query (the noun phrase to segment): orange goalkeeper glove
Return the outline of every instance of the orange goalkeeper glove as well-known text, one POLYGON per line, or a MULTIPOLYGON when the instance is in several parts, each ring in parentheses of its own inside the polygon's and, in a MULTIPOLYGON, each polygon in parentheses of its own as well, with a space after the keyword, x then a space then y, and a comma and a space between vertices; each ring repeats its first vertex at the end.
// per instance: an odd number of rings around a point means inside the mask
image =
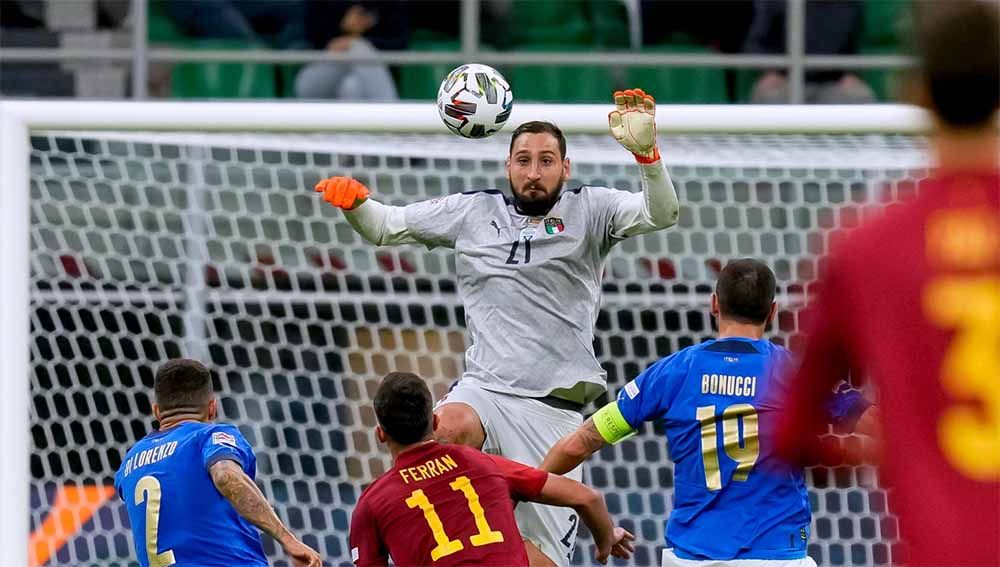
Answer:
POLYGON ((655 110, 655 102, 653 98, 640 89, 630 89, 623 91, 617 91, 613 94, 616 109, 609 114, 609 125, 613 136, 619 143, 633 154, 638 162, 644 164, 654 163, 661 158, 656 143, 655 110))
POLYGON ((332 177, 321 181, 314 187, 316 192, 322 193, 323 199, 332 205, 345 210, 351 210, 366 200, 370 193, 368 188, 356 180, 348 177, 332 177))

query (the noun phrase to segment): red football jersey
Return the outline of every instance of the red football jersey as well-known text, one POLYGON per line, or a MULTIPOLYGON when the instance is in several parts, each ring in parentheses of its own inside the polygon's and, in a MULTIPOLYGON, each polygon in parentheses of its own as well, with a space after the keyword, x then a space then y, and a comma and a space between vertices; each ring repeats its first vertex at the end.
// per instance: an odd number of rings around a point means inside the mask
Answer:
POLYGON ((357 566, 385 566, 389 555, 399 567, 430 566, 441 567, 483 565, 526 566, 529 561, 515 520, 512 499, 522 500, 535 497, 541 492, 548 475, 543 471, 467 447, 430 442, 399 453, 394 467, 371 484, 362 495, 352 517, 350 533, 353 560, 357 566))
POLYGON ((781 451, 793 457, 816 439, 812 435, 824 427, 815 408, 849 370, 861 370, 878 384, 883 436, 883 476, 890 487, 890 510, 899 516, 907 566, 997 566, 1000 562, 1000 177, 992 174, 949 174, 924 182, 917 197, 911 202, 890 207, 885 216, 855 231, 834 249, 822 278, 818 300, 810 308, 814 317, 782 430, 781 451))

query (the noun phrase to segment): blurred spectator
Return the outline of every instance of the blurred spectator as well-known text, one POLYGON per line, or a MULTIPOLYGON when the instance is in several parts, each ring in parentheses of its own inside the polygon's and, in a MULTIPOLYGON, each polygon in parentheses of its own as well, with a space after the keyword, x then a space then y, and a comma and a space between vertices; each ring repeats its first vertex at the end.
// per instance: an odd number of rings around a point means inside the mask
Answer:
POLYGON ((238 39, 266 44, 278 48, 300 48, 305 46, 304 32, 303 0, 215 0, 208 2, 201 0, 165 0, 164 4, 167 14, 185 35, 197 38, 222 39, 238 39))
MULTIPOLYGON (((305 17, 306 37, 311 46, 318 49, 355 54, 370 54, 382 49, 399 50, 407 48, 409 31, 406 1, 337 1, 307 0, 305 4, 305 17)), ((296 93, 299 98, 383 101, 398 100, 397 90, 386 64, 373 62, 315 62, 301 69, 296 79, 296 93)))
MULTIPOLYGON (((806 2, 804 52, 810 55, 857 55, 863 26, 864 4, 862 0, 810 0, 806 2)), ((873 90, 853 73, 836 71, 806 71, 805 103, 868 103, 876 101, 873 90)), ((786 0, 755 0, 753 21, 746 42, 745 51, 749 53, 785 53, 785 28, 787 5, 786 0)), ((770 104, 788 102, 788 82, 782 71, 767 71, 754 85, 751 103, 770 104)))

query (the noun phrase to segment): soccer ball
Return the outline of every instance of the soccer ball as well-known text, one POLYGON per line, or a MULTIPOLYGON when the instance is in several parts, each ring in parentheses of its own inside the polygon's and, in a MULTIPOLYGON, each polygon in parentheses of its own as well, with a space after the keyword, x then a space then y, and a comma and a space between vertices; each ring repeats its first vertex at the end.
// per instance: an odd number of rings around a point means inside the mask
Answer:
POLYGON ((443 122, 452 132, 467 138, 484 138, 496 133, 503 127, 510 115, 513 103, 513 95, 508 83, 500 73, 489 66, 478 64, 465 64, 450 72, 439 88, 437 99, 438 111, 443 122))

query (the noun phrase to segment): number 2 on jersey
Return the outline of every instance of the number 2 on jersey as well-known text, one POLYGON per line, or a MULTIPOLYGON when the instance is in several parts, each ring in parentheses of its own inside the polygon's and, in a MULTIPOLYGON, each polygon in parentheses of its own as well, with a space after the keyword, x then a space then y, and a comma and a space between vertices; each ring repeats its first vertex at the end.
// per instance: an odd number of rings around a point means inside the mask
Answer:
MULTIPOLYGON (((444 529, 443 524, 433 505, 422 490, 417 489, 404 501, 411 510, 417 508, 421 509, 437 545, 431 551, 431 561, 436 561, 441 558, 455 553, 464 549, 464 544, 459 540, 450 539, 444 529)), ((470 542, 473 547, 478 547, 503 542, 505 538, 501 532, 492 530, 485 516, 485 512, 480 502, 479 496, 468 477, 463 475, 458 477, 448 485, 455 491, 462 492, 466 499, 470 511, 474 518, 478 533, 470 537, 470 542)))
MULTIPOLYGON (((722 413, 721 418, 724 451, 729 458, 738 463, 732 478, 736 481, 746 481, 759 455, 758 434, 758 418, 755 408, 749 404, 742 403, 729 406, 722 413)), ((716 407, 712 406, 697 407, 696 416, 701 426, 701 449, 707 489, 713 491, 722 489, 721 471, 719 461, 716 407)))
POLYGON ((148 560, 150 567, 166 567, 176 563, 173 551, 167 550, 158 554, 158 540, 159 520, 162 494, 159 481, 154 476, 145 476, 140 479, 135 487, 134 500, 136 506, 145 502, 146 506, 145 524, 145 540, 148 560))

